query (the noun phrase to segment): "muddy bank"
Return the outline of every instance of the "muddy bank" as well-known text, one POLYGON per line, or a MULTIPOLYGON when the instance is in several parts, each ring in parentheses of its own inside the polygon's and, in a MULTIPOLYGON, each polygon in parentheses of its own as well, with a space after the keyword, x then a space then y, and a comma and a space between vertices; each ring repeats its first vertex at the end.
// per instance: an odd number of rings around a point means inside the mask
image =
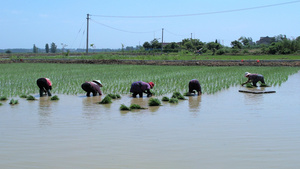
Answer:
POLYGON ((237 60, 100 60, 78 59, 26 59, 12 60, 8 59, 6 60, 0 60, 0 63, 18 63, 22 62, 27 63, 58 63, 81 64, 115 64, 138 65, 163 65, 184 66, 289 66, 296 67, 300 66, 300 60, 243 60, 245 61, 237 60))

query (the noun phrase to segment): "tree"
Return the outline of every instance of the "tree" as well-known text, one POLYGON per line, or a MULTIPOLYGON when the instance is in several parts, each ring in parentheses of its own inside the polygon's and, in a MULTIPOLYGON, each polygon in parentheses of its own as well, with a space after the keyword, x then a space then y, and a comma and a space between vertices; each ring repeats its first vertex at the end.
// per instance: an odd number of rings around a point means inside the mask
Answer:
POLYGON ((54 42, 52 42, 51 47, 50 49, 51 53, 56 53, 57 47, 54 42))
POLYGON ((245 47, 249 48, 251 44, 252 45, 253 45, 253 41, 251 37, 248 37, 248 38, 241 36, 243 37, 241 37, 237 40, 242 43, 244 47, 245 47))
POLYGON ((242 43, 236 40, 234 41, 232 41, 231 44, 232 48, 239 49, 243 48, 242 47, 242 43))
POLYGON ((49 47, 48 42, 45 46, 45 52, 48 53, 49 53, 49 47))
POLYGON ((148 42, 144 42, 143 46, 146 50, 151 49, 151 44, 148 42))
POLYGON ((151 41, 151 47, 154 49, 161 49, 161 45, 156 38, 155 39, 151 41))
POLYGON ((193 50, 194 48, 194 47, 191 41, 187 42, 184 44, 184 47, 188 50, 193 50))
POLYGON ((33 53, 38 53, 38 49, 34 43, 33 48, 33 53))
POLYGON ((8 54, 12 53, 12 51, 10 50, 6 50, 5 53, 8 54))
POLYGON ((179 48, 180 48, 178 44, 174 42, 171 42, 173 43, 168 44, 165 46, 164 47, 163 51, 166 52, 178 52, 179 48))

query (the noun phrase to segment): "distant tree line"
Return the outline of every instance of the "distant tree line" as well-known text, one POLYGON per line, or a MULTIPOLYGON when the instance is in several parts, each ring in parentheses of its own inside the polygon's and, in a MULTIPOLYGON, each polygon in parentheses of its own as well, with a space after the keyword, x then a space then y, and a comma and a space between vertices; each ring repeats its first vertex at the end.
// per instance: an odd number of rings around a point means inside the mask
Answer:
POLYGON ((300 36, 295 39, 289 39, 284 35, 279 35, 272 38, 267 38, 272 40, 271 41, 258 43, 253 42, 252 37, 243 37, 243 36, 238 39, 231 42, 231 47, 227 47, 222 45, 218 40, 211 42, 206 43, 201 41, 198 39, 184 39, 180 42, 165 43, 162 45, 155 39, 149 42, 145 42, 143 45, 144 50, 149 51, 160 51, 163 46, 163 52, 177 52, 181 50, 186 50, 200 54, 206 53, 207 54, 218 55, 231 54, 229 55, 244 54, 287 54, 300 53, 300 36))
MULTIPOLYGON (((164 53, 185 51, 192 52, 199 54, 216 55, 225 55, 250 54, 254 55, 265 54, 292 54, 296 53, 300 54, 300 35, 295 39, 286 38, 286 35, 280 35, 272 37, 261 37, 260 41, 253 42, 252 38, 243 36, 238 39, 231 42, 230 47, 222 45, 217 39, 213 42, 203 42, 198 39, 194 39, 190 38, 184 39, 180 42, 162 43, 155 39, 149 42, 144 42, 143 46, 137 46, 135 47, 129 46, 125 47, 122 43, 122 49, 95 49, 94 44, 90 44, 93 49, 93 52, 97 52, 134 51, 159 52, 164 52, 164 53)), ((58 51, 56 43, 52 42, 50 46, 47 42, 44 49, 39 49, 34 43, 32 51, 34 53, 53 53, 64 52, 64 47, 68 45, 62 43, 62 49, 58 51)), ((15 52, 22 53, 22 51, 28 53, 27 49, 7 49, 5 53, 9 54, 15 52)), ((86 49, 68 49, 67 54, 70 52, 80 53, 81 52, 85 52, 86 49)), ((4 51, 5 50, 0 50, 0 53, 4 53, 4 51)))

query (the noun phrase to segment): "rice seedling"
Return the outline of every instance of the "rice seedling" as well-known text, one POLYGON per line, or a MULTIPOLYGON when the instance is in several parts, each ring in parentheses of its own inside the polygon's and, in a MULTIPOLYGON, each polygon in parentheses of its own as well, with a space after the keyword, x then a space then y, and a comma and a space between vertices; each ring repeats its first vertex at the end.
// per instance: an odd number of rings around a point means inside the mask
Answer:
POLYGON ((0 107, 1 106, 4 104, 0 103, 0 107))
POLYGON ((169 101, 170 99, 168 97, 164 96, 162 99, 162 101, 169 101))
POLYGON ((113 99, 117 99, 122 97, 118 94, 109 94, 107 95, 113 99))
POLYGON ((34 96, 30 95, 27 97, 27 100, 36 100, 36 98, 34 96))
POLYGON ((150 98, 148 104, 150 106, 160 106, 161 104, 160 100, 156 98, 150 98))
POLYGON ((125 110, 130 111, 130 108, 123 104, 121 104, 120 109, 121 110, 125 110))
POLYGON ((11 99, 9 103, 9 104, 14 105, 18 104, 19 103, 18 100, 12 99, 11 99))
POLYGON ((61 94, 83 94, 84 92, 80 87, 82 83, 95 79, 101 79, 104 85, 101 89, 103 93, 112 93, 129 94, 132 82, 140 80, 147 82, 152 81, 155 85, 151 92, 155 93, 155 96, 159 96, 177 91, 183 93, 187 90, 189 81, 194 78, 200 81, 203 93, 208 94, 212 94, 235 85, 239 85, 247 79, 243 76, 245 72, 258 73, 264 75, 266 83, 271 86, 277 86, 288 80, 288 76, 298 72, 300 69, 299 67, 256 67, 236 66, 224 67, 188 66, 162 66, 140 65, 115 65, 81 64, 54 64, 33 63, 11 64, 0 64, 1 73, 0 76, 0 95, 10 97, 20 95, 24 93, 33 94, 39 91, 35 81, 41 77, 47 77, 51 79, 52 83, 53 92, 61 94), (99 75, 98 71, 103 72, 99 75))
POLYGON ((6 96, 1 96, 0 99, 0 101, 4 101, 8 99, 7 98, 6 96))
POLYGON ((107 95, 108 96, 105 96, 103 100, 98 103, 100 104, 108 104, 112 103, 112 98, 111 97, 107 95))
POLYGON ((146 108, 139 106, 141 105, 135 104, 131 104, 129 108, 132 110, 133 109, 146 109, 146 108))
POLYGON ((26 94, 22 94, 21 96, 20 94, 20 98, 27 98, 27 95, 26 94))
POLYGON ((176 98, 182 100, 186 100, 186 98, 184 98, 184 96, 179 92, 174 92, 171 98, 176 98))
POLYGON ((269 85, 265 84, 262 83, 260 86, 261 87, 271 87, 269 85))
POLYGON ((59 97, 57 95, 53 95, 55 96, 52 96, 50 100, 56 101, 54 100, 59 100, 59 97))
POLYGON ((253 88, 253 85, 249 83, 247 83, 246 86, 248 88, 253 88))
POLYGON ((171 98, 169 101, 169 103, 178 103, 178 98, 171 98))

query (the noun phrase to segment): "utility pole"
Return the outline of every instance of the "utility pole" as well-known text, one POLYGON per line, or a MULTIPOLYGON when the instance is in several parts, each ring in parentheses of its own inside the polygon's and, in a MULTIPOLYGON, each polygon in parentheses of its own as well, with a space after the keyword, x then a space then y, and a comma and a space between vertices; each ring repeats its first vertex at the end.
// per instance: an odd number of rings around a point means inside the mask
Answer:
POLYGON ((161 53, 163 53, 163 34, 164 28, 162 28, 162 36, 161 49, 161 53))
POLYGON ((87 33, 86 46, 86 55, 88 55, 88 50, 89 38, 88 40, 89 36, 89 21, 90 17, 89 19, 89 14, 87 14, 87 33))

